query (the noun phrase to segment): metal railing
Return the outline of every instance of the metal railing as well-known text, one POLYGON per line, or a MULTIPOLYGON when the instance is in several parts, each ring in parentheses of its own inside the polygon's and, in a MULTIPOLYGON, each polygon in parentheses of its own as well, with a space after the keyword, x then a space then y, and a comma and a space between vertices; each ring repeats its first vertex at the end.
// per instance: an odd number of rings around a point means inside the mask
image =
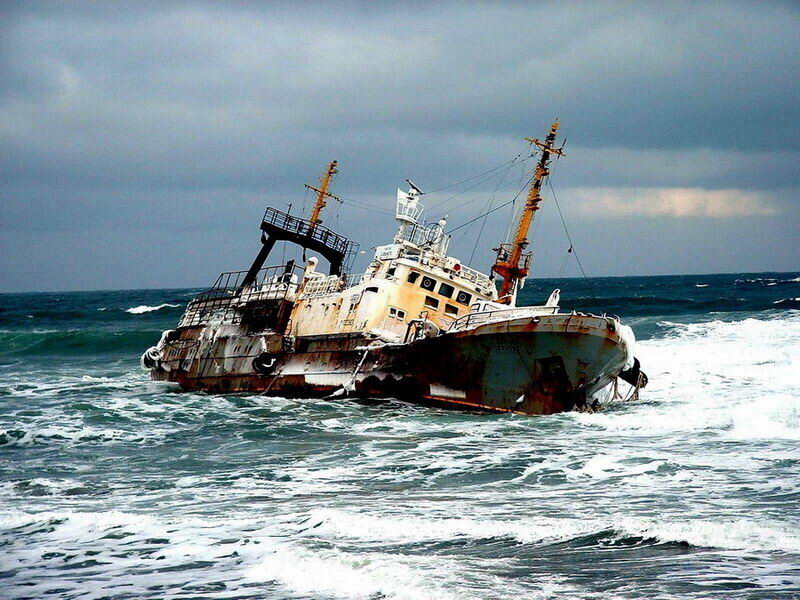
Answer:
MULTIPOLYGON (((497 250, 497 262, 500 263, 509 261, 513 248, 513 244, 503 243, 497 250)), ((523 252, 520 257, 518 268, 527 272, 530 267, 532 256, 532 252, 523 252)))
POLYGON ((446 254, 450 241, 451 236, 447 234, 436 224, 430 226, 426 226, 421 224, 413 224, 403 230, 402 234, 397 239, 400 241, 406 241, 419 247, 426 247, 441 255, 446 254))
POLYGON ((313 224, 307 219, 297 217, 271 207, 267 207, 262 221, 286 232, 293 233, 319 243, 341 254, 344 259, 342 264, 347 265, 354 256, 358 248, 358 244, 320 224, 313 224))
POLYGON ((246 309, 248 305, 259 303, 263 304, 284 299, 293 300, 297 292, 303 273, 301 267, 280 265, 263 268, 259 271, 254 282, 246 287, 240 287, 248 271, 235 271, 222 273, 211 288, 196 295, 190 302, 178 325, 180 327, 196 326, 206 322, 211 315, 218 314, 224 319, 237 322, 242 310, 246 309))
POLYGON ((343 289, 345 278, 333 275, 309 279, 304 284, 302 292, 302 297, 311 297, 322 296, 338 292, 343 289))
POLYGON ((548 306, 529 306, 504 309, 499 309, 469 313, 453 321, 448 330, 452 331, 472 328, 489 323, 522 318, 531 318, 536 316, 557 314, 559 308, 556 306, 552 307, 548 306))
POLYGON ((488 289, 493 286, 493 282, 488 276, 481 272, 466 266, 462 265, 461 266, 460 270, 455 272, 455 275, 464 279, 474 284, 479 287, 488 289))
POLYGON ((365 273, 355 274, 346 276, 344 280, 344 289, 350 288, 360 284, 367 280, 368 280, 369 276, 365 273))

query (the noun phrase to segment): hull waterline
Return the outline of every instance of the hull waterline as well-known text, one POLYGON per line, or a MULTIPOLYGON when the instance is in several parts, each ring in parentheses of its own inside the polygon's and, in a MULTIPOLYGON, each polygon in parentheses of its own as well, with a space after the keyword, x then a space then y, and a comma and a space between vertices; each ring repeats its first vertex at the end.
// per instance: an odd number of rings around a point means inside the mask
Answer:
POLYGON ((151 372, 156 379, 178 382, 184 390, 218 392, 252 392, 278 396, 307 397, 346 394, 365 397, 394 397, 413 402, 442 404, 447 406, 529 414, 548 414, 585 407, 593 395, 610 383, 632 360, 632 347, 624 328, 613 318, 560 314, 496 322, 405 344, 381 344, 361 336, 320 336, 295 342, 295 348, 264 353, 256 351, 270 344, 263 336, 221 331, 211 340, 184 334, 166 343, 166 360, 151 372))

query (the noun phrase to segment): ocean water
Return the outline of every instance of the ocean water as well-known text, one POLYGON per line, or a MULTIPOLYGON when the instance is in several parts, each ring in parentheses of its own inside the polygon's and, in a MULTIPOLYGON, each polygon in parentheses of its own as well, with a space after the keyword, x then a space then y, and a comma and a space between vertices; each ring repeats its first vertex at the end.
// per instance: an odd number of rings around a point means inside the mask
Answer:
POLYGON ((800 589, 800 273, 782 273, 546 281, 532 280, 523 292, 528 303, 544 300, 554 286, 562 288, 562 307, 617 313, 638 333, 638 355, 651 381, 638 402, 617 402, 600 413, 533 417, 445 411, 388 400, 291 400, 261 396, 186 394, 169 384, 151 382, 138 366, 139 355, 178 320, 192 290, 161 290, 0 295, 0 596, 7 598, 363 598, 367 599, 620 598, 799 598, 800 589))

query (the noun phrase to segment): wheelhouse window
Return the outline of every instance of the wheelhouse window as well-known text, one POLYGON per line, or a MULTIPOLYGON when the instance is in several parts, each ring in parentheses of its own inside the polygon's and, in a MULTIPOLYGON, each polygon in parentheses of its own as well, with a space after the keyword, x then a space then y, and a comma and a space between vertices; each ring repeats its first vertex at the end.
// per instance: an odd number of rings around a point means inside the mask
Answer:
POLYGON ((456 302, 460 303, 460 304, 468 306, 472 299, 472 295, 464 291, 459 291, 456 297, 456 302))
POLYGON ((435 288, 437 282, 432 278, 427 276, 423 276, 420 286, 421 288, 432 292, 435 288))
POLYGON ((438 309, 439 305, 439 301, 437 299, 430 296, 425 296, 424 306, 433 309, 438 309))
POLYGON ((415 283, 418 279, 420 275, 420 273, 416 271, 412 271, 408 274, 407 281, 410 283, 415 283))
POLYGON ((444 313, 449 316, 457 316, 459 311, 458 307, 455 306, 450 304, 446 304, 444 309, 444 313))
POLYGON ((451 285, 444 282, 440 284, 439 290, 439 294, 447 298, 452 298, 455 288, 451 285))

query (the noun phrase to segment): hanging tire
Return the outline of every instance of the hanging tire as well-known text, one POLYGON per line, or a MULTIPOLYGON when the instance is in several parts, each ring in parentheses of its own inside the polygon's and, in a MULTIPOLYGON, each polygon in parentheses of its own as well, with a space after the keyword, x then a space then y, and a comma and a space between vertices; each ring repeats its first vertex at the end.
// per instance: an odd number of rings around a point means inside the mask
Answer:
POLYGON ((140 358, 140 364, 143 369, 148 370, 152 370, 158 368, 161 358, 161 353, 155 345, 146 351, 140 358))
POLYGON ((253 370, 262 375, 270 375, 275 369, 279 355, 265 352, 258 355, 253 359, 252 364, 253 370))

